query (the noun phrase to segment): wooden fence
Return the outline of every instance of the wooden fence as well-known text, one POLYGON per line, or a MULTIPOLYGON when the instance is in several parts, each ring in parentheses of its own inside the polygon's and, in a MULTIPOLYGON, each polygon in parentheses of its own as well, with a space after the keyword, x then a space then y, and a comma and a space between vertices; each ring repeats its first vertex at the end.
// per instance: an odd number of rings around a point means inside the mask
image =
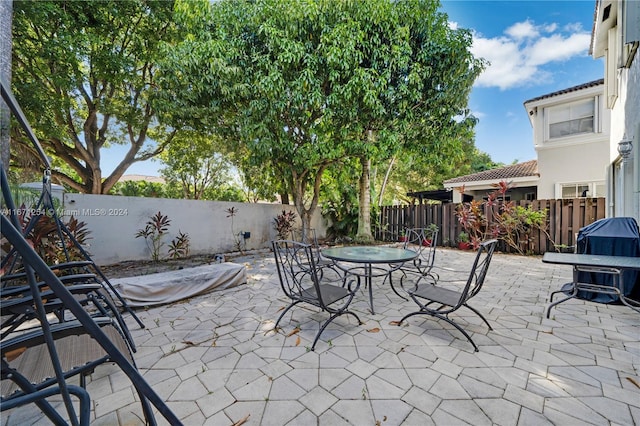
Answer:
MULTIPOLYGON (((559 247, 575 245, 575 235, 580 228, 605 217, 606 206, 604 198, 576 198, 569 199, 522 201, 516 203, 525 207, 530 205, 533 210, 546 210, 547 216, 546 232, 536 230, 529 235, 529 246, 523 249, 528 253, 541 254, 547 251, 555 251, 559 247)), ((381 208, 379 219, 375 232, 376 239, 383 241, 396 241, 402 229, 409 227, 424 227, 432 223, 438 225, 439 229, 438 246, 455 246, 458 234, 463 230, 456 217, 456 210, 457 204, 451 203, 445 204, 434 204, 391 206, 385 206, 381 208)), ((502 244, 501 250, 509 251, 506 245, 502 244)), ((491 213, 485 216, 491 218, 491 213)))

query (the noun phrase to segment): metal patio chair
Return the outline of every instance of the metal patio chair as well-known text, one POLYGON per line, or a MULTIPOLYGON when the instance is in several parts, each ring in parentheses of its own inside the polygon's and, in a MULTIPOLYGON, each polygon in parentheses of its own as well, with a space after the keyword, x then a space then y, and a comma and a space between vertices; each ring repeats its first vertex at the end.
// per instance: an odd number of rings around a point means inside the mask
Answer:
POLYGON ((484 316, 477 310, 468 304, 469 300, 478 294, 482 287, 498 240, 488 240, 480 244, 469 274, 466 280, 454 281, 436 280, 431 276, 424 276, 417 280, 413 289, 407 291, 409 295, 419 307, 419 310, 406 315, 398 322, 398 326, 410 317, 423 314, 428 315, 444 320, 460 331, 474 347, 475 351, 479 350, 477 346, 466 331, 448 316, 463 307, 468 308, 481 318, 491 331, 491 326, 484 316), (441 284, 449 283, 455 285, 456 281, 458 285, 453 288, 445 287, 441 284))
POLYGON ((311 245, 314 260, 317 270, 319 279, 322 280, 324 276, 324 269, 328 268, 335 272, 338 276, 342 276, 342 271, 338 269, 333 261, 323 256, 321 252, 319 243, 317 238, 317 234, 315 228, 306 229, 299 228, 291 230, 291 240, 305 244, 311 245))
MULTIPOLYGON (((2 380, 1 393, 2 411, 32 402, 36 404, 46 416, 56 424, 67 424, 59 423, 60 413, 46 401, 46 395, 52 392, 56 393, 60 383, 57 377, 57 371, 64 377, 65 387, 73 389, 73 385, 68 383, 71 378, 79 376, 79 390, 87 394, 80 397, 90 402, 90 396, 86 391, 86 377, 100 365, 114 361, 111 357, 88 332, 78 320, 50 324, 50 335, 56 350, 52 353, 47 344, 48 337, 41 327, 37 327, 3 340, 1 351, 1 361, 0 372, 2 380)), ((95 323, 128 360, 131 364, 135 365, 130 349, 119 326, 111 317, 94 318, 95 323)), ((146 397, 140 393, 140 401, 147 424, 156 424, 153 412, 146 397)), ((79 424, 88 424, 90 404, 81 403, 77 419, 79 424)))
POLYGON ((173 424, 181 424, 174 414, 144 380, 134 363, 130 347, 124 333, 115 318, 91 316, 87 309, 88 301, 95 290, 102 291, 101 285, 93 284, 76 284, 67 286, 53 272, 29 245, 22 235, 4 215, 0 215, 2 234, 24 256, 29 291, 22 289, 7 289, 13 296, 3 293, 0 302, 3 319, 0 371, 2 382, 2 394, 0 400, 0 412, 27 404, 34 404, 55 424, 87 424, 88 413, 91 407, 90 396, 83 387, 84 377, 92 372, 96 366, 109 362, 116 363, 131 380, 138 392, 146 424, 157 425, 150 402, 173 424), (69 420, 63 420, 57 409, 47 402, 46 398, 60 393, 69 420), (70 396, 75 395, 80 400, 80 413, 77 413, 70 396), (67 382, 74 377, 79 377, 81 387, 67 382), (35 281, 36 274, 45 280, 41 283, 35 281))
MULTIPOLYGON (((92 274, 73 274, 58 277, 75 298, 87 311, 92 316, 109 316, 116 320, 124 335, 132 351, 136 353, 136 347, 125 321, 110 294, 105 291, 102 285, 96 283, 96 276, 92 274)), ((24 323, 38 317, 33 307, 33 294, 29 285, 4 285, 0 294, 0 312, 1 316, 0 325, 1 330, 0 337, 3 338, 17 329, 24 323)), ((47 286, 46 280, 35 283, 40 292, 40 297, 46 300, 45 306, 47 313, 53 313, 61 323, 71 318, 64 305, 47 286)), ((12 281, 3 276, 2 280, 3 284, 12 281)))
POLYGON ((412 274, 421 277, 431 277, 437 281, 438 275, 433 270, 435 261, 438 233, 437 229, 431 230, 424 228, 410 228, 405 231, 406 238, 403 245, 404 249, 415 251, 419 254, 412 262, 408 262, 396 269, 394 268, 388 275, 390 284, 393 291, 405 300, 407 299, 397 291, 393 282, 393 273, 397 271, 402 273, 400 280, 400 287, 404 289, 404 281, 407 276, 412 274))
POLYGON ((321 283, 318 277, 318 269, 315 263, 315 255, 310 245, 294 241, 280 240, 272 242, 278 273, 282 289, 291 302, 283 311, 276 322, 274 329, 278 329, 278 324, 290 309, 301 303, 310 304, 328 313, 329 317, 321 326, 314 339, 311 349, 313 351, 320 336, 327 326, 336 318, 343 315, 352 315, 361 326, 362 322, 356 314, 348 309, 351 302, 360 285, 359 280, 354 279, 343 284, 341 279, 339 285, 330 284, 325 282, 321 283))

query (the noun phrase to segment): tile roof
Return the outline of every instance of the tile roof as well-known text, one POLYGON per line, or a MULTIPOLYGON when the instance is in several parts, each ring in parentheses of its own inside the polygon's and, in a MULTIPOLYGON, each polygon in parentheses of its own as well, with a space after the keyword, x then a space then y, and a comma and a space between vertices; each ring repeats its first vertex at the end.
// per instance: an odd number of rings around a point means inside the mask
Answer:
POLYGON ((540 100, 557 96, 564 94, 573 92, 593 87, 604 84, 604 79, 603 78, 586 83, 561 90, 547 94, 536 97, 525 101, 524 104, 540 100))
POLYGON ((495 169, 488 170, 464 176, 461 176, 444 181, 445 184, 452 183, 460 183, 482 181, 497 181, 514 178, 525 177, 538 177, 539 175, 537 168, 537 160, 531 160, 529 161, 495 169))

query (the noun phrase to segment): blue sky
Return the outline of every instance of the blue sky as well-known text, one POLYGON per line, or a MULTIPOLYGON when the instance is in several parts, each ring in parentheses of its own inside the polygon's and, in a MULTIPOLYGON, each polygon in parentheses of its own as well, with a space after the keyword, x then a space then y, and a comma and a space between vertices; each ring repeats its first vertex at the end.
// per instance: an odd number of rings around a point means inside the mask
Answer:
POLYGON ((491 64, 476 81, 470 97, 469 108, 479 120, 476 130, 476 147, 489 154, 494 161, 510 164, 515 160, 522 162, 536 158, 533 142, 532 129, 523 105, 525 100, 604 77, 604 65, 601 59, 596 60, 588 55, 596 0, 551 1, 526 1, 442 0, 443 11, 447 13, 451 24, 473 30, 474 38, 472 50, 475 56, 487 59, 491 64))
MULTIPOLYGON (((491 64, 476 81, 470 97, 469 108, 479 120, 476 130, 476 147, 490 155, 493 161, 510 164, 515 161, 522 162, 536 158, 532 137, 532 129, 523 105, 525 100, 598 79, 604 76, 604 66, 601 59, 596 60, 589 56, 589 50, 595 5, 595 0, 582 0, 562 1, 546 0, 530 1, 442 0, 442 11, 448 14, 451 25, 471 29, 474 35, 472 50, 475 56, 487 59, 491 64)), ((126 174, 158 175, 159 161, 148 161, 134 164, 126 174)), ((107 151, 103 157, 103 171, 109 174, 116 165, 114 160, 125 151, 115 148, 113 154, 107 151)))

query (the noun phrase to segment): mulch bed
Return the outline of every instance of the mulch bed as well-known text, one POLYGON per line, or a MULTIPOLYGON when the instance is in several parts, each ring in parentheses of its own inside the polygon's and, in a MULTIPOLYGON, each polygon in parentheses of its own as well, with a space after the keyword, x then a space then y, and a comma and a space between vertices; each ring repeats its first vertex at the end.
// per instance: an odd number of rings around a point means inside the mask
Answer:
MULTIPOLYGON (((120 262, 115 264, 100 266, 100 268, 106 277, 110 279, 121 278, 171 271, 208 264, 217 263, 216 255, 195 255, 180 259, 164 259, 159 261, 143 260, 128 261, 120 262)), ((227 255, 225 260, 229 261, 230 259, 227 255)))

